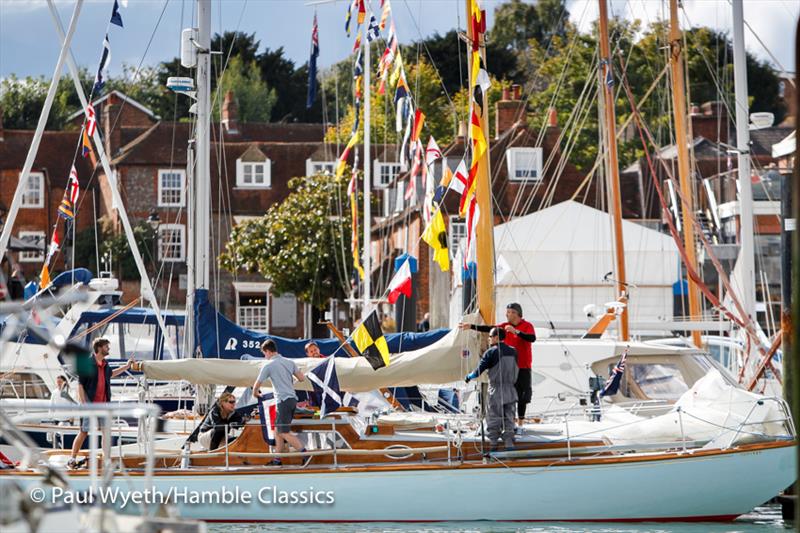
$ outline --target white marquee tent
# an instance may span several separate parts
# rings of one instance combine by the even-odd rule
[[[612,220],[609,214],[573,201],[567,201],[496,226],[494,234],[497,263],[496,278],[497,320],[504,320],[506,302],[516,301],[521,304],[528,319],[536,323],[549,322],[580,325],[566,328],[576,333],[591,321],[584,310],[587,305],[602,306],[616,298],[614,282],[603,280],[608,272],[610,280],[617,277],[613,253]],[[673,285],[679,278],[680,258],[675,244],[670,236],[625,219],[623,229],[627,276],[630,298],[629,306],[632,328],[636,330],[636,323],[652,323],[672,319]],[[455,291],[451,309],[461,309],[461,288]]]

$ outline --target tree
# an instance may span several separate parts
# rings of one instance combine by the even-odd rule
[[[344,297],[349,284],[349,277],[353,269],[350,254],[350,237],[346,190],[347,181],[327,174],[290,179],[289,186],[292,191],[286,199],[270,208],[263,217],[239,224],[233,230],[225,250],[219,258],[221,266],[232,273],[242,270],[259,273],[273,283],[273,293],[293,293],[300,299],[320,309],[324,308],[330,299]]]
[[[221,96],[214,107],[214,120],[219,120],[220,112],[223,101],[222,95],[232,90],[238,106],[238,118],[240,122],[269,122],[272,110],[277,98],[274,90],[270,90],[265,82],[261,79],[259,70],[255,60],[247,64],[238,56],[231,59],[219,83],[219,92]]]
[[[502,49],[512,51],[524,51],[528,46],[531,39],[535,40],[546,48],[553,36],[564,37],[569,16],[564,0],[540,0],[535,4],[527,3],[520,0],[512,0],[498,5],[494,13],[495,18],[493,26],[488,36],[489,42]]]

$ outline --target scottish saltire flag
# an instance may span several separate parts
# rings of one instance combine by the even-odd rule
[[[92,104],[88,102],[85,114],[86,114],[87,125],[86,127],[88,135],[93,137],[95,133],[97,125],[96,115],[95,110]]]
[[[119,12],[119,7],[118,0],[114,0],[114,3],[111,16],[110,23],[118,26],[123,28],[123,22],[121,16]]]
[[[110,42],[107,34],[106,33],[103,43],[103,50],[100,62],[96,76],[93,89],[93,93],[97,94],[101,91],[105,84],[105,80],[104,78],[110,58]]]
[[[380,30],[374,15],[371,15],[367,30],[367,41],[370,42],[379,38],[380,36]]]
[[[338,378],[335,369],[335,357],[330,356],[305,375],[311,382],[315,392],[319,393],[321,397],[320,414],[320,419],[342,406],[354,406],[359,402],[348,393],[343,393],[339,388]]]
[[[73,166],[70,173],[61,203],[58,209],[59,216],[68,220],[74,220],[79,194],[80,193],[77,172],[74,166]]]
[[[611,372],[608,380],[599,395],[601,396],[615,395],[619,390],[620,384],[624,373],[626,356],[627,356],[628,350],[626,349],[621,356],[620,360],[614,367]]]
[[[306,105],[307,109],[311,108],[316,97],[317,83],[317,60],[319,53],[319,47],[318,28],[316,12],[315,12],[313,20],[311,43],[311,49],[309,63],[309,71],[308,86],[307,101]]]

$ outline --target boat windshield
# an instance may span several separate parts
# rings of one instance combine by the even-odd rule
[[[669,400],[675,400],[689,389],[677,364],[661,363],[637,363],[630,364],[630,377],[648,399]]]

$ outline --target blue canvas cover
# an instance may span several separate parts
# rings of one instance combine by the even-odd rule
[[[293,358],[305,357],[304,347],[308,339],[289,339],[248,330],[234,323],[219,313],[209,301],[207,290],[201,289],[196,291],[195,306],[195,315],[197,319],[197,338],[204,357],[216,357],[228,359],[239,359],[246,354],[258,357],[262,356],[259,349],[261,342],[269,338],[275,341],[279,353],[286,357]],[[433,343],[446,335],[449,329],[444,328],[421,333],[410,332],[387,334],[385,336],[391,353],[420,349]],[[323,355],[349,356],[341,346],[338,339],[315,339]]]

